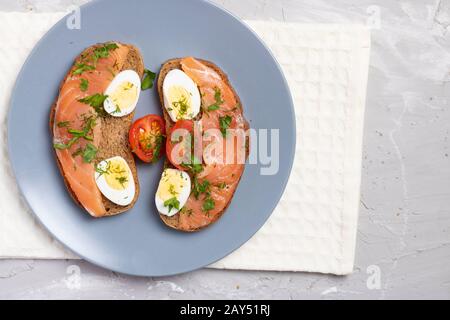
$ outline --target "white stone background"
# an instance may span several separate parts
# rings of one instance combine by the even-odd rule
[[[372,29],[372,49],[365,123],[360,214],[354,274],[346,277],[301,273],[226,271],[205,269],[178,276],[162,278],[141,278],[124,276],[98,268],[86,262],[66,261],[0,260],[0,299],[48,299],[108,299],[349,299],[450,298],[450,159],[449,154],[450,102],[450,0],[251,0],[212,0],[243,19],[266,19],[310,23],[370,23],[374,10],[380,13],[380,28]],[[88,0],[0,0],[0,10],[45,12],[65,10],[69,5],[84,3]],[[368,270],[380,270],[380,286],[366,285],[370,276]]]

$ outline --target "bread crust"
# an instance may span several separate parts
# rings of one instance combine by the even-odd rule
[[[158,92],[163,115],[166,125],[166,133],[168,133],[170,128],[175,124],[171,119],[167,111],[164,106],[163,85],[165,76],[172,70],[177,69],[181,69],[181,62],[182,58],[176,58],[167,61],[163,64],[159,73],[157,83]],[[228,203],[221,212],[216,215],[212,221],[208,224],[198,228],[187,229],[181,229],[179,226],[179,213],[171,217],[159,213],[160,217],[164,224],[171,228],[176,230],[190,233],[199,231],[211,225],[221,218],[230,204],[233,198],[237,188],[236,187]],[[201,62],[208,67],[216,71],[230,88],[231,89],[236,100],[240,105],[243,111],[242,102],[230,82],[228,77],[218,66],[211,62],[206,60],[195,58],[197,60]],[[166,159],[165,167],[172,167],[170,163]],[[247,121],[246,123],[245,131],[249,127]],[[241,176],[237,184],[240,183]]]
[[[135,196],[132,202],[127,206],[120,206],[112,202],[102,195],[102,200],[106,210],[106,214],[95,218],[118,215],[127,211],[134,206],[139,196],[140,188],[136,165],[128,140],[128,132],[133,120],[135,112],[134,111],[127,116],[119,118],[113,117],[108,115],[99,119],[102,121],[102,138],[100,141],[99,150],[94,165],[105,159],[115,156],[121,156],[127,161],[133,176],[135,184]],[[132,45],[114,42],[129,48],[129,53],[121,71],[130,69],[136,71],[142,79],[144,72],[144,65],[142,56],[138,48]],[[66,187],[70,195],[73,199],[81,208],[85,209],[75,194],[67,180],[63,169],[55,149],[52,148],[60,172]],[[50,110],[49,125],[51,137],[53,137],[53,132],[56,107],[59,96],[58,94]],[[74,61],[77,61],[103,44],[99,43],[84,50]],[[60,92],[64,84],[71,73],[72,67],[59,85],[59,92]],[[114,139],[110,138],[114,135]]]

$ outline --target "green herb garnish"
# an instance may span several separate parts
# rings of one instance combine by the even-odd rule
[[[69,147],[65,144],[61,143],[54,143],[53,145],[55,149],[62,150],[64,150],[68,148]]]
[[[144,72],[144,77],[141,85],[141,89],[144,90],[150,89],[152,88],[154,84],[154,80],[156,79],[156,73],[153,72],[147,69],[145,69]]]
[[[201,184],[195,176],[194,179],[193,189],[192,191],[196,199],[198,199],[200,195],[205,193],[205,194],[209,195],[210,186],[210,182],[208,180],[204,180]]]
[[[70,121],[62,121],[57,123],[57,127],[61,128],[68,127],[70,125]]]
[[[170,184],[169,187],[169,193],[174,196],[175,196],[179,193],[175,191],[175,186],[172,184]]]
[[[215,208],[215,204],[214,200],[210,197],[207,197],[204,202],[202,207],[203,211],[205,211],[207,212],[214,209]]]
[[[115,43],[108,43],[95,49],[92,55],[92,59],[94,63],[94,65],[96,65],[99,59],[109,57],[109,52],[118,48],[118,45]]]
[[[176,101],[172,103],[173,107],[177,109],[179,112],[178,117],[181,118],[188,113],[187,112],[187,111],[189,107],[187,98],[184,96],[178,101]]]
[[[183,207],[180,212],[180,213],[184,214],[188,214],[186,215],[191,216],[193,212],[192,209],[188,209],[185,207]]]
[[[71,148],[79,139],[79,137],[73,137],[67,144],[61,143],[56,143],[53,145],[55,149],[61,150],[65,150]]]
[[[88,141],[94,140],[94,138],[88,135],[89,133],[95,125],[95,117],[90,117],[84,120],[86,121],[82,130],[70,129],[66,131],[72,135],[72,139],[67,143],[55,143],[53,146],[55,149],[62,150],[70,149],[77,141],[83,138]],[[85,162],[90,163],[97,153],[97,148],[89,142],[84,149],[79,148],[71,155],[75,157],[78,156],[82,156]]]
[[[72,71],[72,75],[80,75],[84,73],[86,71],[90,71],[95,69],[95,67],[94,66],[83,63],[77,63],[73,72]]]
[[[223,102],[222,97],[221,91],[220,89],[216,87],[214,90],[215,90],[215,97],[214,95],[217,104],[222,105],[224,101]]]
[[[84,78],[80,79],[80,90],[83,92],[87,91],[89,85],[89,81],[86,79],[82,79]]]
[[[226,137],[227,131],[231,124],[232,120],[231,116],[227,115],[223,117],[219,117],[219,120],[220,130],[223,136]]]
[[[139,140],[140,143],[145,152],[146,151],[153,150],[153,156],[152,163],[154,163],[158,161],[161,155],[161,151],[164,140],[164,136],[160,133],[155,134],[151,133],[149,133],[144,138]]]
[[[125,187],[125,183],[129,182],[128,181],[128,178],[125,176],[119,176],[121,177],[116,177],[116,180],[121,184],[124,189]]]
[[[195,155],[191,155],[191,163],[182,163],[181,166],[189,170],[191,173],[195,175],[203,171],[203,168],[200,162],[193,156]]]
[[[221,183],[216,186],[220,189],[225,189],[227,186],[228,185],[224,182]]]
[[[220,109],[220,107],[224,102],[222,98],[221,90],[220,89],[216,87],[214,90],[215,90],[215,96],[214,94],[215,102],[215,103],[207,107],[207,111],[214,111]]]
[[[73,153],[72,154],[73,158],[74,157],[81,155],[83,153],[83,149],[81,147],[79,148]]]
[[[78,140],[82,138],[88,141],[93,141],[93,137],[92,137],[88,135],[95,125],[95,118],[91,116],[91,117],[85,119],[85,124],[82,130],[70,129],[66,130],[73,136],[72,138],[67,144],[61,143],[55,143],[53,148],[61,150],[70,149]],[[76,152],[74,152],[73,156],[81,155],[81,151],[80,153],[78,149]],[[68,125],[64,125],[65,128]]]
[[[75,137],[81,138],[85,138],[83,139],[90,141],[93,141],[93,137],[87,135],[87,132],[84,130],[80,130],[70,129],[67,131]]]
[[[93,138],[88,136],[88,135],[95,126],[96,125],[96,121],[95,117],[92,116],[85,119],[85,124],[82,131],[83,131],[83,133],[81,137],[92,142]]]
[[[90,105],[92,107],[93,107],[97,114],[101,115],[105,115],[105,110],[103,109],[103,105],[104,101],[109,97],[106,95],[100,94],[95,94],[78,100],[79,102]]]
[[[116,105],[116,109],[111,113],[116,114],[121,112],[121,111],[120,107],[118,106],[120,105]]]
[[[86,55],[82,55],[81,60],[82,62],[75,64],[75,68],[72,73],[72,75],[80,75],[87,71],[95,70],[96,65],[99,59],[109,57],[109,52],[118,48],[118,45],[114,43],[109,43],[101,46],[95,49],[92,54],[88,56]],[[87,84],[83,84],[83,80],[79,88],[83,91],[87,90]],[[92,62],[92,64],[85,63],[87,62]],[[85,87],[86,89],[82,89]]]
[[[165,201],[164,204],[164,206],[169,208],[169,214],[173,208],[177,209],[178,211],[180,204],[180,203],[176,197],[174,197],[170,199]]]
[[[160,135],[155,138],[155,146],[153,152],[153,158],[152,162],[154,163],[158,161],[161,155],[161,150],[163,142],[163,137],[164,136]]]
[[[110,161],[106,161],[106,168],[104,169],[103,170],[100,166],[96,165],[95,168],[96,172],[100,174],[100,176],[104,175],[108,175],[110,172],[111,163]]]
[[[93,144],[89,143],[88,143],[85,148],[82,155],[83,161],[86,163],[90,163],[93,161],[97,154],[98,150]]]
[[[219,109],[220,107],[218,105],[214,104],[210,106],[206,109],[209,111],[215,111]]]
[[[68,129],[68,133],[72,134],[74,137],[83,138],[89,141],[93,141],[93,137],[92,137],[88,135],[95,125],[96,125],[95,118],[91,116],[85,119],[85,123],[83,128],[82,130],[72,129]]]

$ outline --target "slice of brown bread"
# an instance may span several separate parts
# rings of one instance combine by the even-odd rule
[[[166,134],[168,134],[170,128],[172,128],[175,123],[171,119],[164,105],[163,86],[164,80],[166,76],[171,70],[178,69],[182,70],[181,64],[182,58],[177,58],[166,61],[162,66],[158,76],[157,86],[159,97],[166,125]],[[219,220],[226,210],[231,202],[234,195],[233,195],[225,208],[218,214],[215,217],[209,224],[199,228],[187,229],[181,229],[179,225],[179,213],[171,217],[161,214],[160,215],[161,220],[169,227],[184,232],[196,232],[209,226],[218,220]],[[195,58],[208,67],[216,71],[231,89],[234,95],[236,100],[242,109],[242,104],[240,99],[230,82],[227,75],[215,64],[206,60]],[[165,167],[174,167],[166,159]],[[197,116],[196,120],[200,119],[202,115],[201,113]],[[248,122],[246,125],[246,129],[248,129]]]
[[[107,115],[99,118],[101,122],[101,137],[97,155],[93,165],[97,164],[103,160],[116,156],[120,156],[124,158],[128,164],[133,175],[136,189],[135,196],[131,204],[127,206],[121,206],[114,203],[102,195],[103,203],[106,209],[106,216],[113,216],[127,211],[133,207],[139,196],[140,189],[135,161],[128,141],[128,133],[134,117],[134,112],[127,116],[118,118]],[[137,72],[142,79],[144,72],[144,64],[142,56],[138,48],[134,46],[126,44],[120,44],[129,48],[129,52],[122,70],[133,70]],[[55,152],[55,156],[58,166],[67,188],[74,201],[83,208],[75,193],[74,193],[65,177],[61,164]],[[49,124],[52,138],[53,137],[54,117],[56,109],[57,98],[51,108]],[[89,54],[99,47],[104,44],[98,44],[85,49],[76,59],[76,61]],[[71,75],[71,69],[61,83],[60,88],[61,89],[66,80]]]

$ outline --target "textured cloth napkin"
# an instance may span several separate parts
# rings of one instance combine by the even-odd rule
[[[301,271],[341,274],[351,273],[353,268],[360,189],[363,125],[370,44],[369,30],[361,26],[329,25],[307,25],[275,22],[245,21],[266,43],[280,63],[288,81],[294,99],[297,125],[297,146],[295,162],[288,186],[278,206],[264,227],[249,241],[238,250],[211,266],[215,268],[260,270]],[[18,72],[30,51],[40,38],[63,14],[11,13],[0,13],[0,37],[4,45],[0,47],[0,118],[3,124],[0,136],[0,258],[37,258],[52,259],[76,257],[45,232],[36,220],[20,195],[8,161],[6,136],[7,131],[6,122],[10,94]]]

